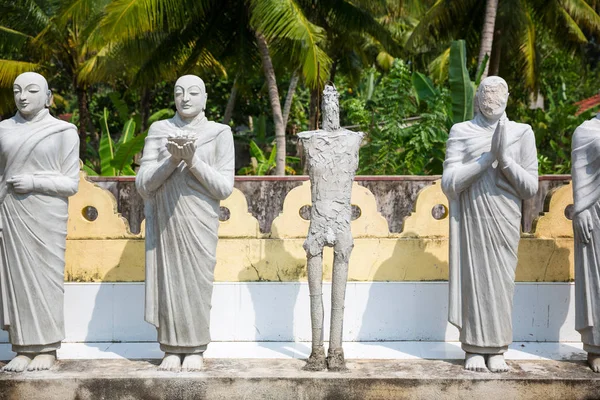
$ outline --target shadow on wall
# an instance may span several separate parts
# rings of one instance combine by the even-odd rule
[[[421,254],[415,260],[415,253],[407,252],[407,247],[400,238],[396,243],[392,254],[373,275],[372,283],[357,285],[357,290],[367,290],[367,294],[363,296],[357,294],[357,298],[368,298],[362,314],[360,328],[355,340],[362,341],[444,341],[447,335],[447,282],[441,282],[431,285],[416,281],[410,281],[411,272],[419,270],[421,275],[424,268],[432,271],[427,275],[444,275],[447,280],[447,262],[427,252],[427,242],[410,240],[420,247],[414,250]],[[399,276],[393,282],[389,281],[390,276]],[[421,354],[410,354],[419,357]]]
[[[236,340],[245,341],[256,341],[263,347],[269,348],[268,342],[278,341],[293,342],[297,336],[295,318],[310,318],[310,309],[298,310],[298,299],[302,286],[299,280],[306,278],[306,260],[293,254],[285,248],[289,241],[283,240],[266,241],[262,259],[256,263],[252,263],[238,274],[239,282],[247,282],[247,285],[238,285],[239,291],[239,303],[235,312],[239,313]],[[284,350],[284,355],[294,357],[295,353],[294,348]],[[286,280],[286,284],[282,286],[282,276]],[[276,276],[270,276],[274,272]]]

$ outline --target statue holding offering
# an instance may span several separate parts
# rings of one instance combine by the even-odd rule
[[[160,348],[166,353],[159,369],[174,371],[193,371],[203,368],[203,354],[210,340],[210,314],[219,223],[220,201],[232,194],[234,181],[234,148],[232,132],[228,126],[207,120],[204,114],[207,97],[204,83],[198,76],[186,75],[177,80],[174,93],[177,112],[174,118],[153,123],[147,137],[140,169],[136,178],[136,186],[145,202],[146,228],[146,299],[145,320],[157,328]]]

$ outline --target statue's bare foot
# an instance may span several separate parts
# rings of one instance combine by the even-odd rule
[[[504,355],[502,354],[495,354],[493,355],[489,355],[488,358],[487,363],[488,369],[492,372],[508,372],[509,368],[505,361]]]
[[[27,367],[27,371],[40,371],[49,369],[54,365],[56,361],[56,357],[55,353],[44,353],[42,354],[38,354],[31,362]]]
[[[159,370],[166,371],[179,372],[181,369],[181,357],[177,354],[169,353],[165,353],[165,356],[162,361],[158,368]]]
[[[23,354],[19,354],[14,358],[6,365],[2,369],[3,372],[22,372],[25,370],[32,360],[29,356]]]
[[[588,358],[587,356],[588,364],[593,371],[597,373],[600,373],[600,354],[590,353],[588,353]]]
[[[480,354],[470,353],[466,353],[465,358],[465,369],[469,371],[480,372],[488,372],[486,365],[484,356]]]
[[[323,346],[317,348],[313,348],[310,356],[307,360],[306,364],[303,368],[303,370],[310,371],[320,371],[325,370],[327,366],[325,354]]]
[[[328,349],[327,366],[330,371],[343,371],[347,370],[345,363],[343,348],[339,348],[335,349]]]
[[[202,370],[203,366],[203,354],[189,354],[185,356],[181,369],[184,371],[198,371]]]

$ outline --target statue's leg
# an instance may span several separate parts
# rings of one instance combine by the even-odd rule
[[[329,370],[337,371],[346,369],[344,355],[342,346],[343,336],[343,323],[345,296],[348,273],[349,258],[354,245],[350,231],[339,236],[334,247],[334,260],[332,282],[332,300],[330,334],[329,348],[327,361]]]
[[[311,313],[312,341],[312,351],[306,365],[303,369],[306,370],[318,371],[326,368],[326,363],[325,354],[323,346],[323,331],[324,311],[322,295],[322,277],[323,273],[322,258],[322,246],[318,245],[317,241],[309,238],[304,245],[307,253],[307,263]]]

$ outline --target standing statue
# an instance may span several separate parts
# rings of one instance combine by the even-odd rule
[[[459,329],[462,348],[465,352],[465,370],[503,372],[509,370],[503,356],[512,340],[512,315],[515,273],[520,232],[522,201],[535,195],[538,188],[538,167],[534,133],[529,125],[508,121],[505,112],[509,94],[506,82],[500,77],[493,76],[482,80],[474,100],[476,114],[473,120],[455,124],[451,129],[447,145],[442,181],[442,189],[450,201],[450,232],[449,321]]]
[[[309,233],[304,245],[308,261],[308,276],[311,310],[312,340],[312,351],[304,369],[317,371],[327,368],[333,371],[346,370],[342,343],[344,304],[350,254],[354,246],[351,231],[351,197],[353,181],[358,164],[358,154],[363,134],[340,128],[339,117],[339,95],[333,86],[325,86],[322,105],[323,125],[321,130],[304,132],[298,135],[303,145],[307,161],[311,184],[312,202]],[[332,302],[330,336],[328,355],[326,360],[323,345],[323,322],[324,316],[322,296],[322,254],[324,246],[334,247],[334,260],[332,282]]]
[[[56,352],[65,336],[64,323],[64,275],[68,212],[68,197],[77,193],[79,180],[79,138],[76,126],[51,116],[48,109],[52,101],[52,94],[44,77],[36,73],[29,72],[18,75],[13,86],[14,99],[18,110],[15,116],[0,123],[0,218],[1,224],[0,259],[0,327],[8,331],[12,349],[18,355],[1,370],[12,372],[46,370],[53,366],[56,360]]]
[[[172,119],[155,122],[150,127],[135,185],[145,202],[146,230],[146,293],[145,320],[157,328],[160,347],[166,354],[158,369],[174,371],[193,371],[203,368],[203,354],[210,340],[209,324],[219,223],[220,201],[232,194],[234,181],[234,146],[232,133],[228,126],[207,120],[204,113],[207,97],[204,83],[198,76],[186,75],[176,81],[174,94],[177,113]]]
[[[572,141],[572,170],[574,209],[573,225],[575,237],[575,284],[576,330],[580,332],[585,351],[588,352],[588,362],[593,372],[600,372],[600,303],[600,227],[600,119],[598,117],[585,122],[575,130]]]

